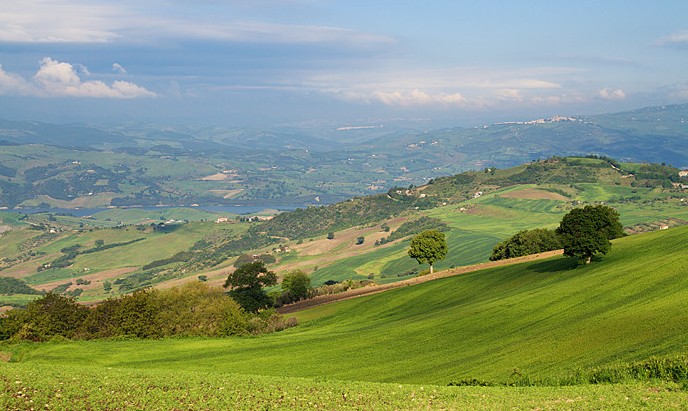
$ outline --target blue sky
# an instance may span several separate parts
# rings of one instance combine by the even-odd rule
[[[65,122],[108,122],[143,121],[167,124],[252,125],[295,124],[313,122],[362,123],[398,119],[441,120],[459,125],[560,115],[591,114],[688,101],[688,1],[451,1],[263,0],[19,0],[0,6],[0,118]]]

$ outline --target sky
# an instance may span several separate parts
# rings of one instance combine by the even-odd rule
[[[261,126],[319,123],[363,125],[395,120],[441,121],[462,125],[566,115],[594,114],[688,101],[688,2],[677,0],[485,1],[289,0],[0,0],[0,119],[96,123],[148,122],[166,124]]]

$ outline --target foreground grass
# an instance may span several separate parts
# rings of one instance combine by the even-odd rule
[[[291,409],[364,410],[464,409],[479,410],[530,409],[550,410],[631,409],[685,409],[688,405],[688,393],[673,383],[655,383],[615,385],[594,385],[563,387],[446,387],[438,386],[351,382],[322,379],[225,374],[208,372],[161,370],[134,370],[80,366],[43,366],[39,369],[24,364],[11,363],[0,365],[0,404],[3,409],[116,410],[216,410],[223,409],[246,410]]]

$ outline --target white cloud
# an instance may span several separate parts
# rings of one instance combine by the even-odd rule
[[[165,39],[188,39],[251,43],[302,44],[327,44],[336,43],[351,47],[367,48],[392,45],[396,42],[393,37],[343,28],[324,25],[301,25],[237,19],[233,21],[220,20],[219,16],[209,16],[205,19],[164,16],[165,11],[146,12],[146,7],[133,7],[126,2],[119,2],[115,5],[96,4],[88,0],[17,0],[4,3],[0,15],[0,42],[21,43],[105,43],[117,41],[138,42],[153,42]]]
[[[684,30],[672,34],[658,40],[656,44],[663,45],[673,45],[688,44],[688,30]]]
[[[113,63],[112,68],[113,71],[122,74],[126,74],[127,72],[127,71],[123,66],[118,63]]]
[[[608,100],[622,100],[626,98],[626,94],[623,90],[619,89],[614,90],[612,89],[604,88],[599,91],[598,96],[603,99]]]
[[[40,62],[40,67],[30,81],[18,75],[5,72],[0,66],[0,95],[24,95],[44,97],[76,97],[125,99],[147,97],[155,97],[156,94],[134,83],[123,81],[114,81],[111,85],[99,80],[83,81],[78,72],[90,75],[88,68],[81,66],[77,71],[77,66],[64,62],[60,62],[45,56]]]
[[[23,0],[3,2],[0,18],[0,42],[40,43],[102,43],[111,41],[120,36],[115,32],[117,19],[121,17],[121,13],[113,7],[100,5],[95,5],[91,2],[60,0]]]
[[[18,75],[5,72],[0,64],[0,95],[21,95],[28,94],[32,91],[32,86],[22,77]]]
[[[392,106],[458,106],[476,108],[488,108],[503,104],[521,103],[526,104],[550,104],[578,99],[571,90],[565,89],[559,80],[569,78],[572,73],[577,73],[577,69],[563,68],[539,67],[509,70],[478,67],[465,67],[441,69],[391,70],[383,67],[377,70],[370,70],[363,72],[344,72],[313,75],[303,83],[303,87],[316,89],[348,101],[377,102]]]
[[[349,100],[355,100],[369,102],[377,101],[389,106],[416,106],[439,105],[460,105],[465,103],[466,99],[459,93],[431,92],[416,89],[413,90],[377,91],[372,90],[368,91],[345,91],[337,94],[342,98]]]

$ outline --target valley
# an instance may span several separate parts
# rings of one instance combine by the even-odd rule
[[[2,197],[20,206],[64,207],[29,213],[12,207],[0,212],[0,275],[14,291],[0,294],[3,311],[24,306],[50,292],[92,307],[153,288],[175,295],[185,284],[221,287],[240,260],[261,257],[280,280],[297,269],[308,275],[312,286],[356,284],[347,291],[300,301],[257,313],[254,322],[267,314],[290,326],[279,331],[218,337],[200,335],[146,340],[130,336],[35,343],[11,339],[0,344],[0,376],[5,382],[4,403],[21,410],[31,401],[69,408],[112,409],[126,403],[129,407],[170,409],[185,403],[191,409],[233,406],[237,409],[273,408],[380,409],[456,408],[497,409],[547,405],[547,409],[634,408],[682,408],[688,404],[686,389],[686,314],[680,308],[688,296],[683,271],[688,224],[688,181],[681,167],[598,155],[546,156],[511,165],[501,160],[450,175],[444,167],[415,180],[399,180],[389,187],[376,180],[378,194],[359,195],[369,180],[354,182],[341,166],[333,168],[330,191],[310,190],[313,165],[292,175],[308,195],[292,198],[293,190],[271,195],[249,188],[239,166],[189,154],[194,150],[181,147],[174,160],[153,150],[120,156],[111,148],[90,148],[80,160],[71,160],[75,150],[46,145],[7,145],[0,153],[10,159],[2,180]],[[602,204],[617,209],[626,237],[615,239],[610,253],[595,258],[589,266],[562,256],[560,250],[508,260],[488,261],[496,244],[525,229],[557,227],[565,214],[582,206]],[[429,229],[445,233],[448,255],[436,263],[434,275],[407,254],[412,236]],[[588,123],[577,121],[501,124],[494,127],[561,127]],[[256,179],[272,173],[289,187],[281,170],[256,161]],[[35,166],[56,155],[62,156],[56,167]],[[335,189],[337,178],[349,181],[351,191]],[[265,290],[277,303],[280,283]],[[77,387],[59,384],[64,377],[84,382]],[[110,165],[95,169],[91,164],[109,156]],[[160,166],[160,160],[177,162],[179,167]],[[40,190],[54,190],[64,197],[49,195]],[[149,180],[137,178],[134,166]],[[451,163],[459,169],[469,163]]]

